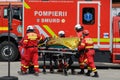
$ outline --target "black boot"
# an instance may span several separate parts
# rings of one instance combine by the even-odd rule
[[[50,68],[50,73],[54,73],[54,69],[52,68]]]
[[[27,72],[20,70],[22,71],[18,71],[19,76],[20,75],[24,75],[28,73]]]
[[[99,77],[98,72],[94,72],[94,75],[91,77]]]
[[[77,73],[80,74],[84,74],[85,73],[83,68],[82,70],[81,68],[81,71]]]
[[[73,74],[75,74],[75,70],[73,69],[71,69],[71,74],[75,75]]]
[[[88,76],[90,76],[90,73],[93,71],[89,70],[88,71],[85,75]]]
[[[34,70],[34,66],[30,66],[29,69],[28,73],[31,74],[35,73]]]

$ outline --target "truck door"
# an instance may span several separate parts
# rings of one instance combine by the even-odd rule
[[[2,7],[0,5],[0,30],[1,30],[2,22]],[[0,32],[1,34],[1,31]]]
[[[113,62],[116,63],[120,63],[120,16],[114,16],[113,19],[113,53],[112,51],[113,55],[112,53],[113,57]]]
[[[90,34],[90,35],[96,42],[95,43],[97,48],[100,44],[100,27],[99,29],[100,25],[100,2],[98,1],[78,1],[77,6],[77,24],[79,24],[83,26],[84,26],[85,29],[89,30]]]

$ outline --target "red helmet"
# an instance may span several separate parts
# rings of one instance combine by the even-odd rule
[[[88,30],[85,30],[84,29],[83,34],[88,35],[89,33],[89,31]]]

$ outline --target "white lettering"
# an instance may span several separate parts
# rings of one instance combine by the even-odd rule
[[[56,18],[42,18],[41,21],[41,23],[60,23],[60,19]]]
[[[34,16],[57,16],[55,17],[60,16],[67,16],[67,11],[34,11]]]

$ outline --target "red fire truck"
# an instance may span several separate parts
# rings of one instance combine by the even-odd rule
[[[18,1],[20,2],[18,2],[14,0],[14,2],[12,1],[11,3],[10,0],[8,2],[4,1],[0,1],[0,59],[4,60],[8,60],[8,55],[10,55],[10,59],[12,60],[16,60],[17,59],[19,55],[18,46],[18,42],[19,40],[22,36],[22,29],[21,31],[22,27],[22,2]],[[8,43],[8,5],[11,4],[12,6],[12,30],[10,32],[10,43]],[[8,49],[8,44],[10,47],[10,53],[7,53]]]
[[[119,23],[120,19],[119,14],[115,16],[112,16],[112,1],[110,0],[25,0],[24,3],[24,26],[33,25],[34,25],[39,28],[40,32],[46,37],[51,37],[57,36],[58,32],[58,31],[62,30],[65,31],[67,37],[72,37],[76,36],[76,33],[74,27],[77,23],[85,27],[84,28],[90,31],[90,35],[93,39],[95,43],[94,46],[94,47],[96,50],[96,55],[95,59],[96,61],[105,62],[109,62],[120,63],[120,42],[119,44],[120,40],[120,25]],[[26,29],[26,27],[25,26],[24,29],[24,33]]]
[[[34,25],[39,29],[40,33],[44,35],[46,37],[53,37],[57,36],[58,32],[58,31],[63,30],[65,31],[67,37],[75,37],[76,35],[76,33],[74,27],[77,24],[83,25],[85,29],[89,30],[90,34],[90,35],[93,39],[95,43],[94,46],[94,48],[96,51],[95,61],[98,62],[107,62],[120,63],[120,45],[120,37],[119,33],[120,29],[120,25],[119,23],[120,19],[119,14],[112,16],[112,1],[110,0],[24,0],[23,5],[24,3],[23,14],[23,24],[21,23],[23,26],[22,31],[23,29],[23,35],[22,33],[23,37],[25,32],[26,34],[26,26],[30,25]],[[0,57],[1,55],[2,59],[7,60],[7,55],[5,51],[7,50],[7,47],[4,45],[2,44],[6,44],[6,40],[4,39],[8,37],[6,35],[5,38],[4,38],[0,39],[2,42],[0,40]],[[12,56],[11,60],[15,60],[17,58],[16,55],[18,55],[17,49],[17,47],[13,51],[12,48],[11,49],[11,55],[13,55],[13,58]],[[15,30],[17,31],[13,32],[14,33],[18,32],[17,33],[17,38],[18,36],[19,35],[21,36],[21,32],[20,35],[19,32],[21,25],[17,26],[12,28],[14,29],[11,32]],[[16,45],[17,46],[17,42],[15,42],[16,38],[15,39],[11,38],[11,43],[14,44],[14,46],[11,45],[11,47],[13,47]],[[14,25],[14,20],[19,22],[21,22],[21,19],[14,19],[13,17],[13,21],[12,25]],[[19,10],[23,10],[20,8],[19,8]],[[17,13],[21,13],[21,11],[20,12]],[[20,15],[19,18],[21,17]],[[6,24],[7,26],[7,21]],[[1,34],[3,33],[2,31]]]

